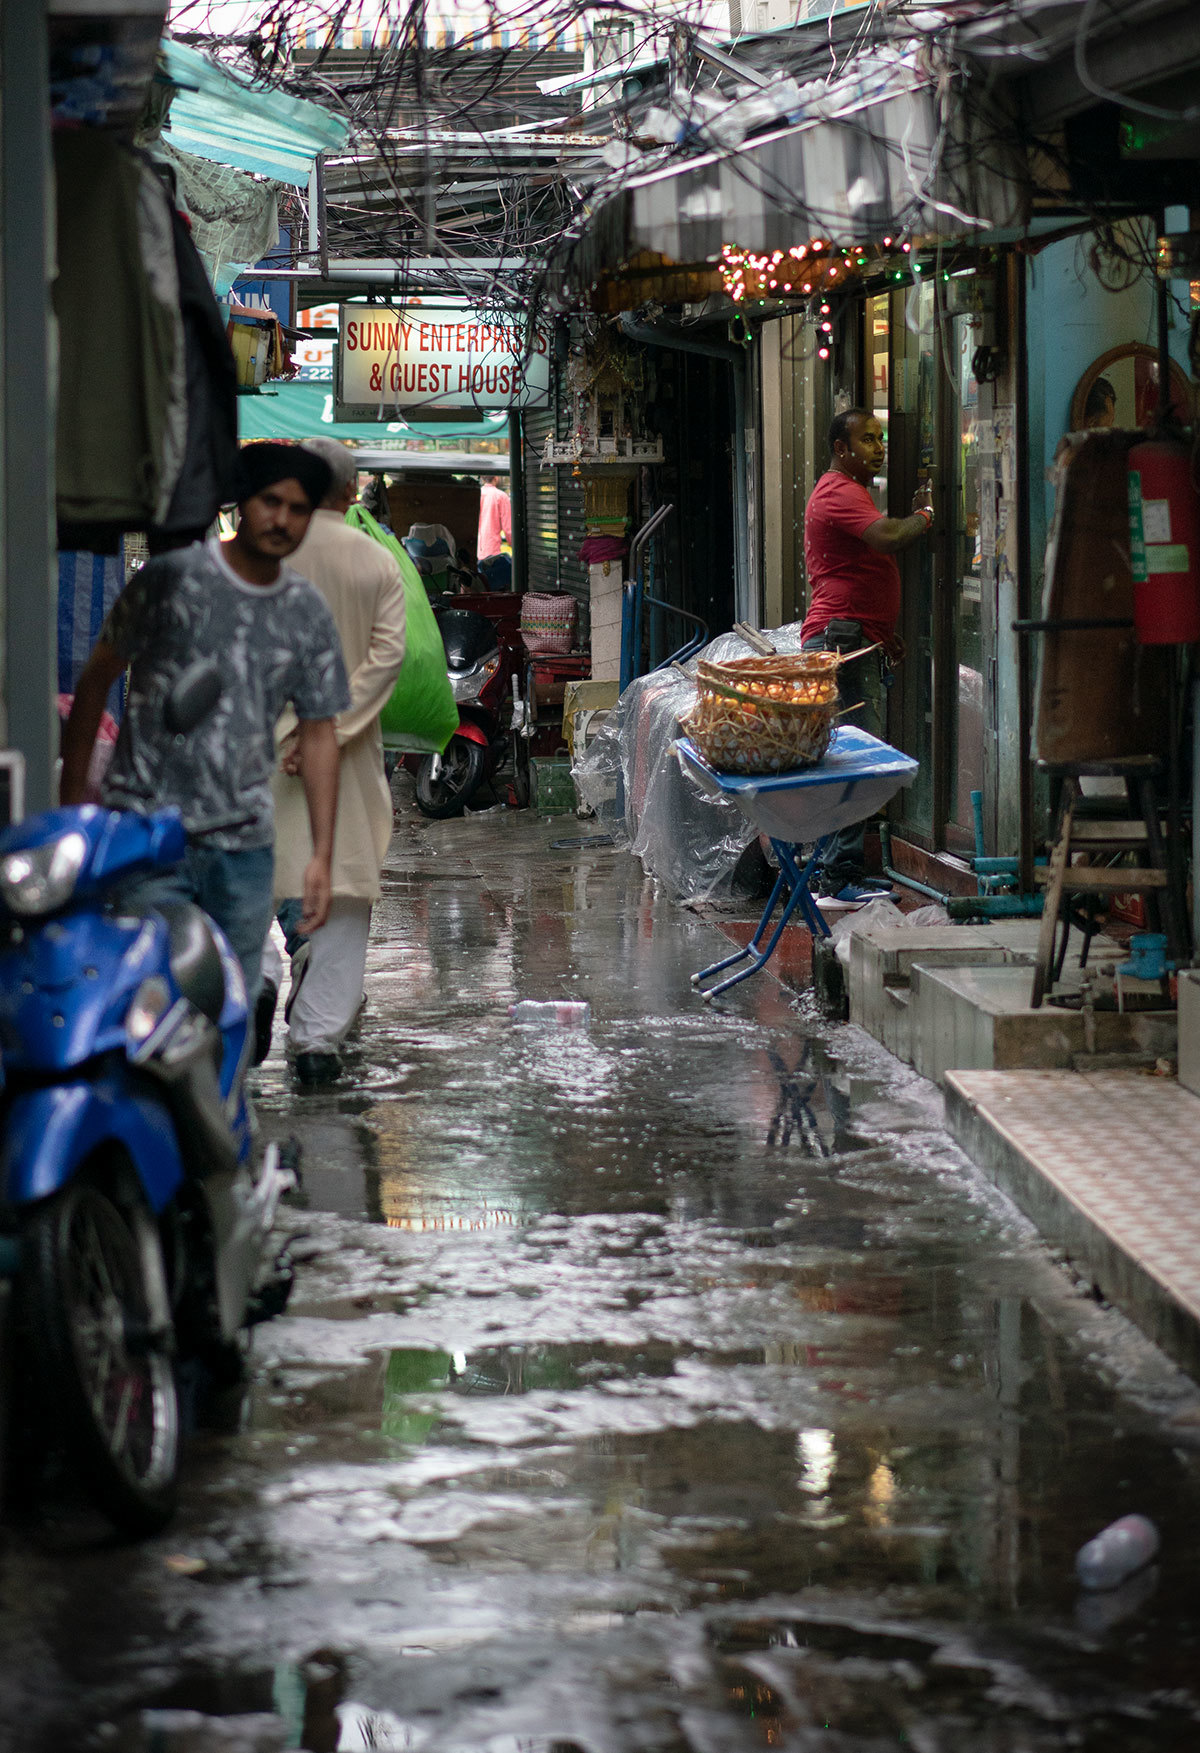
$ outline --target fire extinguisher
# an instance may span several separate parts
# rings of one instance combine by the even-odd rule
[[[1188,644],[1200,639],[1200,496],[1193,482],[1190,446],[1168,438],[1153,438],[1134,445],[1128,453],[1128,494],[1136,640],[1144,644]]]

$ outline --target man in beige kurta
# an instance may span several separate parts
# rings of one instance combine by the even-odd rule
[[[292,958],[293,992],[287,1015],[297,1074],[305,1084],[330,1081],[340,1070],[337,1049],[361,1005],[372,904],[380,895],[380,873],[392,831],[392,801],[384,770],[379,716],[394,687],[405,654],[405,596],[400,570],[384,548],[343,521],[356,495],[356,469],[352,453],[335,440],[321,438],[308,444],[334,471],[333,485],[290,564],[324,596],[340,634],[351,693],[351,707],[335,719],[341,766],[332,866],[332,900],[328,920]],[[295,741],[295,722],[289,711],[279,722],[276,737],[281,759],[274,783],[276,820],[275,893],[281,904],[297,896],[311,847]]]

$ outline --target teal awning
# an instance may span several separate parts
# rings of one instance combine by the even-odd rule
[[[319,105],[272,89],[257,87],[237,72],[191,48],[167,38],[161,44],[167,75],[178,87],[171,104],[163,138],[182,151],[292,185],[305,186],[317,153],[344,150],[349,136],[348,121]]]
[[[239,434],[242,441],[261,439],[301,439],[324,435],[377,446],[382,440],[400,438],[446,439],[457,437],[507,436],[508,416],[504,412],[472,422],[455,423],[357,422],[333,422],[332,384],[280,382],[254,395],[238,396]]]

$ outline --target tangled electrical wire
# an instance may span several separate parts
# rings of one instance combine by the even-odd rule
[[[709,0],[611,0],[601,13],[579,0],[439,0],[176,0],[171,31],[250,75],[255,84],[316,102],[346,118],[349,148],[323,167],[327,255],[393,263],[401,284],[468,296],[482,311],[521,313],[528,322],[574,298],[596,273],[596,236],[636,179],[715,155],[752,204],[766,206],[801,237],[834,233],[844,214],[841,190],[824,199],[727,135],[729,113],[741,106],[751,115],[744,145],[818,112],[821,95],[877,67],[881,93],[900,65],[937,100],[938,136],[919,165],[866,101],[834,119],[859,135],[864,155],[896,168],[893,185],[906,193],[892,229],[915,233],[934,211],[951,227],[971,228],[971,191],[981,173],[1012,189],[1015,206],[1061,193],[1065,154],[1057,137],[1036,138],[1018,108],[983,87],[1064,55],[1088,73],[1094,35],[1109,26],[1096,1],[1050,11],[1035,0],[946,0],[935,11],[916,0],[874,0],[797,28],[727,41],[728,6]],[[1112,227],[1098,211],[1093,266],[1114,287],[1155,268],[1140,232]],[[286,199],[298,263],[308,214],[306,196],[299,191]],[[770,117],[770,94],[786,79],[797,106]],[[968,105],[983,121],[968,132],[958,126]],[[1106,101],[1116,94],[1090,80]]]

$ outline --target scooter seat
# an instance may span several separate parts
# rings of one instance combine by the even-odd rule
[[[219,1022],[225,999],[225,979],[220,953],[207,917],[199,907],[189,902],[173,902],[158,907],[168,926],[170,963],[173,976],[181,992],[198,1010],[215,1024]]]

